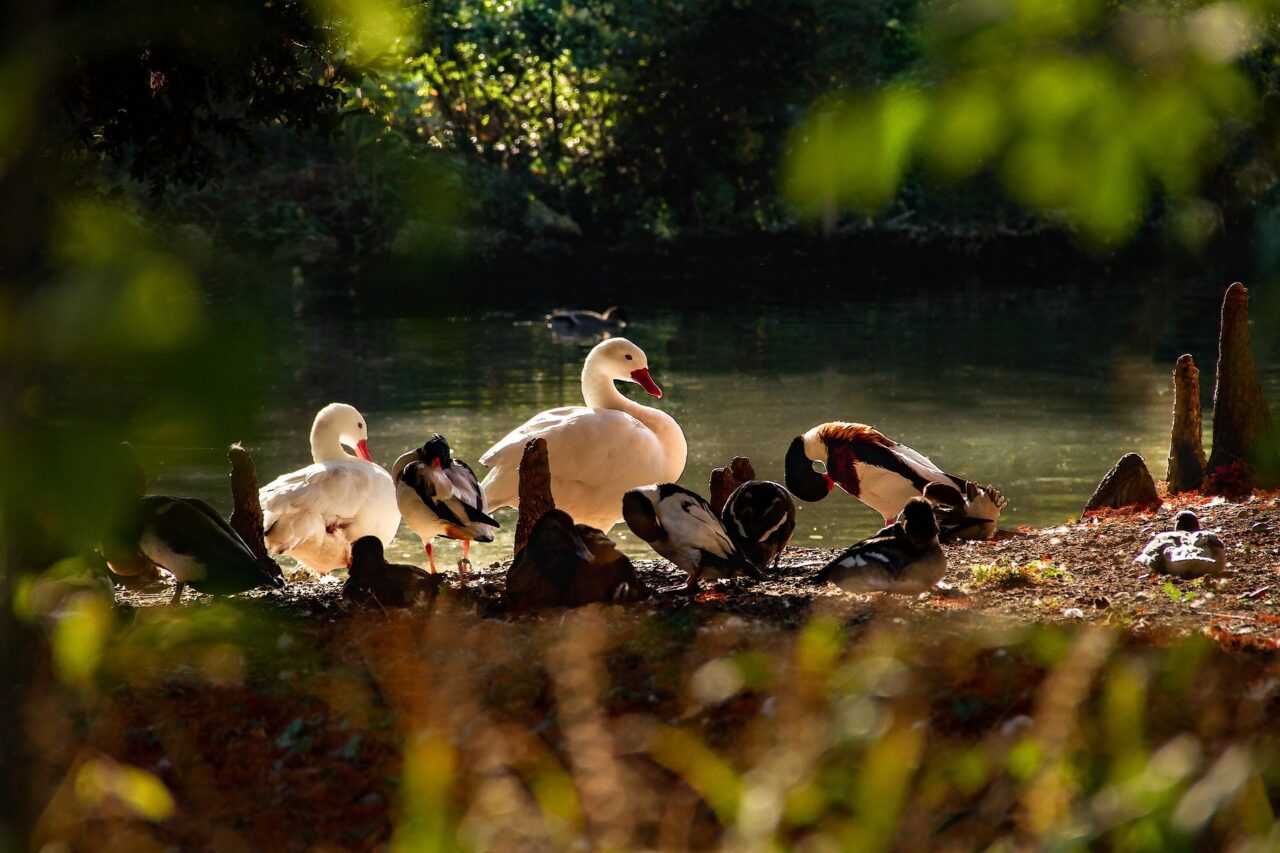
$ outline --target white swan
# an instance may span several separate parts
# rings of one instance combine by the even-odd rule
[[[614,381],[635,382],[656,398],[663,394],[649,374],[646,353],[625,338],[613,338],[594,346],[584,362],[581,383],[585,406],[564,407],[541,412],[498,442],[479,459],[492,469],[482,483],[489,507],[518,506],[518,467],[526,443],[533,438],[546,438],[553,496],[556,507],[568,513],[577,523],[607,531],[622,518],[622,495],[630,489],[656,482],[675,482],[684,470],[687,453],[685,436],[676,421],[664,412],[632,402],[617,390]]]
[[[319,411],[313,423],[310,439],[314,464],[279,477],[260,490],[266,542],[271,553],[287,555],[322,575],[350,563],[351,544],[365,535],[374,535],[387,546],[396,534],[401,519],[394,484],[388,472],[374,462],[368,450],[366,421],[353,406],[333,402]],[[354,456],[344,449],[344,444],[356,450]]]

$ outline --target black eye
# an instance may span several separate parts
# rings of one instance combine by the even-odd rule
[[[359,429],[363,429],[364,427],[363,423],[357,423],[357,428]]]
[[[629,354],[628,354],[624,356],[626,360],[633,360],[633,356]]]

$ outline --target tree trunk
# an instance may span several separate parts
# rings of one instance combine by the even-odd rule
[[[1208,466],[1210,477],[1221,468],[1228,468],[1239,462],[1251,479],[1261,480],[1256,485],[1275,485],[1276,472],[1270,462],[1275,449],[1267,445],[1273,436],[1272,420],[1257,373],[1251,346],[1248,324],[1248,289],[1238,281],[1229,287],[1223,300],[1214,398],[1213,447]]]
[[[1174,395],[1171,440],[1167,465],[1166,480],[1170,494],[1198,490],[1203,483],[1206,466],[1206,460],[1202,442],[1202,422],[1200,396],[1199,371],[1189,353],[1178,358],[1173,374]]]
[[[1157,492],[1154,481],[1142,456],[1136,453],[1128,453],[1123,456],[1102,480],[1083,509],[1085,513],[1096,510],[1127,507],[1146,508],[1159,507],[1162,502]]]
[[[519,552],[525,545],[534,526],[544,514],[555,507],[551,488],[549,460],[546,439],[536,438],[526,443],[519,467],[519,483],[518,488],[519,512],[515,536],[515,553]]]
[[[265,544],[263,514],[259,498],[259,488],[255,465],[250,454],[237,442],[229,447],[228,456],[231,463],[231,487],[233,502],[233,510],[230,520],[231,527],[240,535],[258,561],[269,562],[271,558]]]
[[[710,477],[709,490],[709,504],[714,512],[719,515],[733,492],[738,486],[755,478],[754,470],[749,458],[740,456],[733,458],[729,466],[713,469]]]

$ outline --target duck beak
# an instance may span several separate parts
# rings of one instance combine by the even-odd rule
[[[367,440],[360,440],[356,446],[357,455],[362,459],[366,461],[375,462],[368,448],[368,441]]]
[[[828,494],[833,490],[837,484],[832,477],[828,474],[824,472],[822,475],[826,482]]]
[[[647,393],[655,397],[659,398],[663,397],[663,392],[652,378],[647,368],[641,368],[632,371],[630,375],[633,381],[640,385]]]

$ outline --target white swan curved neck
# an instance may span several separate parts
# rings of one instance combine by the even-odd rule
[[[313,424],[310,440],[313,462],[321,463],[350,460],[359,458],[347,452],[342,445],[340,431],[334,424],[323,418],[318,418]]]

